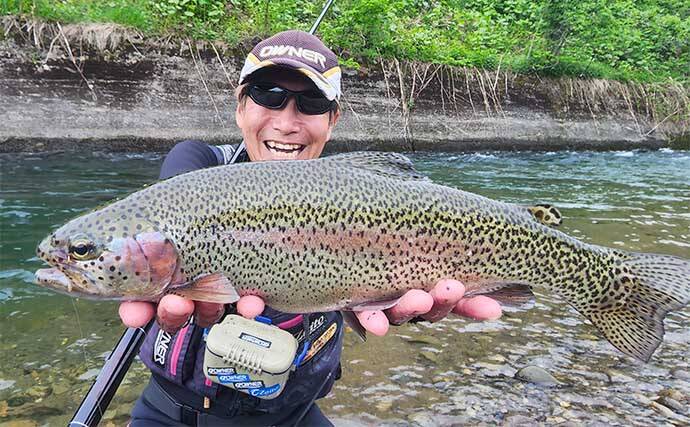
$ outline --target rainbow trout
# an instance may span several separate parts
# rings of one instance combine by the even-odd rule
[[[594,324],[613,345],[630,356],[647,361],[663,339],[663,316],[686,305],[690,298],[690,262],[674,256],[634,253],[584,243],[541,223],[529,208],[497,201],[433,183],[415,171],[409,160],[402,155],[381,153],[350,153],[314,160],[239,164],[195,171],[157,183],[67,223],[41,242],[36,253],[54,267],[36,271],[37,283],[71,295],[103,299],[156,301],[169,292],[194,299],[227,303],[236,301],[239,295],[257,294],[275,309],[296,313],[339,310],[354,310],[387,305],[410,289],[430,290],[441,278],[453,278],[464,282],[468,295],[486,294],[499,299],[517,299],[533,285],[563,298]]]

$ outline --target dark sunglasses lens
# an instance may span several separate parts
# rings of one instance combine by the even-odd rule
[[[285,91],[278,87],[250,86],[249,93],[250,97],[257,103],[265,107],[273,109],[281,108],[288,95]]]
[[[311,115],[322,114],[331,110],[333,102],[324,97],[320,92],[306,92],[298,95],[298,107],[303,113]]]

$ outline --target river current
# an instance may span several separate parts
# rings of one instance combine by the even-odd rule
[[[647,365],[619,354],[578,314],[552,295],[539,294],[535,307],[528,311],[510,311],[497,321],[475,322],[452,316],[436,324],[420,323],[393,328],[389,335],[362,343],[351,333],[347,334],[342,362],[343,374],[330,395],[319,402],[322,409],[338,425],[520,425],[524,424],[573,425],[685,425],[690,422],[690,308],[667,317],[665,341]],[[82,212],[155,181],[163,156],[159,154],[69,153],[0,155],[0,425],[6,421],[23,421],[27,425],[64,425],[69,419],[122,330],[115,303],[72,299],[32,285],[33,272],[42,265],[33,253],[36,245],[50,230]],[[562,230],[587,242],[633,251],[664,253],[690,258],[690,151],[661,151],[443,154],[419,153],[410,154],[417,167],[434,181],[496,199],[523,204],[549,203],[559,208],[564,217]],[[140,362],[134,363],[101,425],[122,425],[147,379],[147,371]],[[550,386],[516,379],[519,370],[529,366],[543,368],[559,383]]]

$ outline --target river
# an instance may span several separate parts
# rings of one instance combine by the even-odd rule
[[[667,317],[665,341],[648,365],[637,362],[616,351],[579,314],[550,295],[539,294],[537,304],[530,311],[508,312],[498,321],[478,322],[452,317],[435,324],[421,323],[394,328],[388,336],[361,343],[351,333],[347,334],[343,359],[343,377],[319,406],[339,425],[378,425],[523,424],[653,425],[689,423],[690,389],[690,316],[688,310]],[[70,299],[32,285],[33,272],[42,265],[33,253],[37,242],[53,228],[84,211],[154,181],[163,158],[162,154],[88,153],[1,154],[0,240],[0,422],[23,421],[25,425],[62,425],[69,419],[123,328],[118,320],[116,303]],[[502,153],[411,153],[417,168],[437,182],[496,199],[522,204],[551,203],[565,216],[562,230],[587,242],[633,251],[665,253],[690,258],[690,151],[662,151]],[[122,425],[146,380],[146,369],[136,361],[104,418],[103,425]],[[560,384],[547,386],[517,380],[514,373],[526,366],[538,366],[551,373]]]

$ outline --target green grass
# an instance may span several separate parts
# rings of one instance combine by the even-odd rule
[[[566,0],[558,2],[545,0],[337,0],[318,31],[326,43],[333,47],[345,63],[350,66],[391,57],[437,63],[493,69],[511,69],[517,72],[555,76],[592,77],[647,82],[690,81],[690,3],[686,0],[647,0],[643,2],[631,0]],[[24,15],[51,21],[70,23],[87,22],[111,22],[134,28],[150,35],[171,34],[205,40],[222,40],[231,46],[290,28],[308,29],[320,11],[322,2],[312,0],[0,0],[0,14]]]

